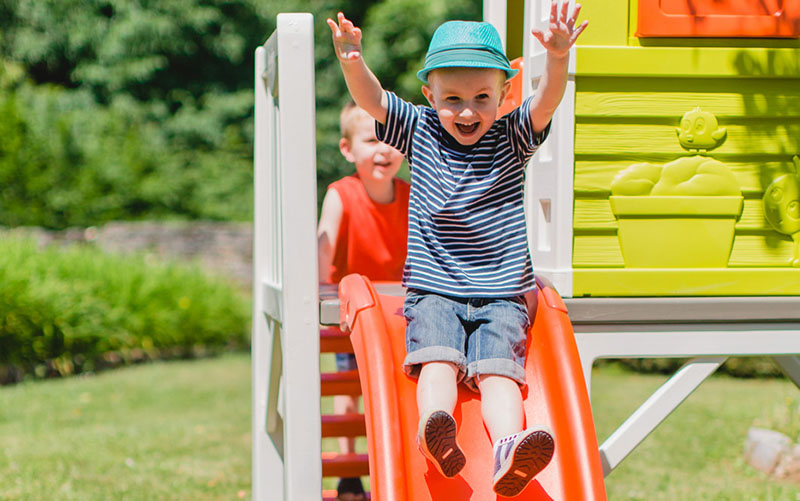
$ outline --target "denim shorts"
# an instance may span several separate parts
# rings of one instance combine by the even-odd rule
[[[530,322],[524,296],[501,298],[458,298],[412,289],[408,289],[403,310],[407,322],[406,335],[406,345],[407,355],[404,362],[404,372],[413,377],[417,377],[423,363],[431,362],[451,362],[459,368],[459,381],[463,380],[471,390],[476,391],[481,375],[498,375],[508,377],[524,387],[525,379],[526,336]]]
[[[357,365],[355,355],[351,353],[336,353],[335,356],[337,371],[341,372],[353,370],[357,370]]]

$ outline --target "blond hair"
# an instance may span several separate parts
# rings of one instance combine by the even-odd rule
[[[363,118],[367,118],[372,119],[372,117],[364,110],[358,106],[355,102],[352,100],[345,104],[340,113],[340,132],[342,138],[351,139],[354,125],[357,121]]]

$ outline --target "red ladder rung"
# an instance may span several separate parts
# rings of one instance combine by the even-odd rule
[[[353,348],[348,334],[343,333],[339,328],[322,328],[320,331],[320,353],[353,353]]]
[[[360,437],[366,435],[365,417],[363,414],[351,413],[350,414],[334,415],[322,415],[321,432],[322,437]]]
[[[348,395],[361,395],[361,387],[357,370],[346,371],[331,373],[325,373],[321,374],[321,396]]]
[[[329,452],[322,452],[322,473],[323,477],[344,477],[369,476],[369,459],[367,454],[350,453],[344,454]]]

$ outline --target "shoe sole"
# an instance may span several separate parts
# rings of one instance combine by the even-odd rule
[[[494,482],[494,491],[498,494],[505,497],[512,497],[521,493],[532,479],[545,468],[552,458],[554,451],[554,442],[552,436],[545,431],[541,430],[532,433],[520,441],[513,453],[512,461],[500,478]]]
[[[465,455],[458,445],[456,439],[457,428],[455,420],[447,413],[443,411],[436,411],[425,422],[423,451],[444,477],[452,478],[462,470],[466,463]]]

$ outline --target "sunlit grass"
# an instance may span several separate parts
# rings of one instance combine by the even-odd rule
[[[772,480],[762,473],[750,467],[743,458],[743,444],[749,427],[756,425],[780,428],[780,419],[794,412],[796,421],[798,389],[787,380],[765,379],[737,379],[720,376],[707,380],[606,478],[608,500],[749,500],[778,500],[795,501],[800,499],[800,485]],[[602,443],[617,426],[665,380],[666,376],[644,375],[618,370],[612,366],[593,372],[592,402],[598,438]]]
[[[89,376],[34,382],[0,388],[0,500],[209,500],[250,498],[250,359],[245,353],[213,359],[141,365]]]
[[[146,364],[83,377],[30,382],[0,388],[0,500],[209,500],[250,498],[250,357],[246,354],[234,354],[215,359]],[[718,500],[799,501],[800,487],[792,483],[774,481],[748,466],[741,456],[747,429],[754,424],[773,426],[790,433],[797,421],[798,389],[785,380],[749,380],[715,377],[706,382],[607,478],[608,500]],[[593,371],[593,403],[599,438],[603,440],[666,378],[620,371],[612,366]],[[337,440],[325,439],[322,449],[337,450]],[[324,488],[334,488],[336,479],[325,479]],[[323,398],[323,411],[330,412],[330,399]],[[325,371],[333,364],[324,356]],[[356,447],[364,451],[363,438]]]

